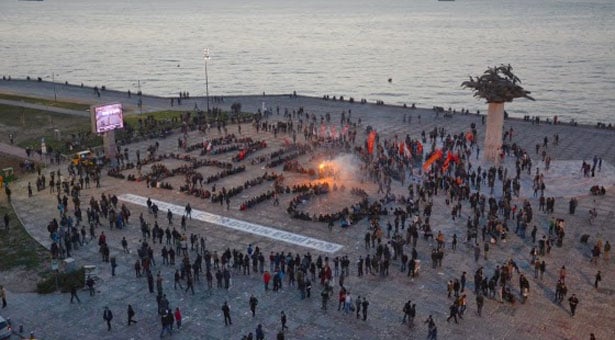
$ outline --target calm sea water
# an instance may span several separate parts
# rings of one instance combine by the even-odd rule
[[[613,122],[612,101],[615,91],[615,0],[461,0],[446,2],[431,0],[398,0],[376,1],[356,0],[258,1],[166,0],[56,0],[32,1],[0,0],[0,73],[15,77],[38,76],[69,82],[136,90],[139,81],[144,92],[161,95],[173,95],[182,90],[194,95],[205,94],[203,48],[209,48],[211,56],[208,66],[210,94],[288,93],[294,90],[301,94],[320,96],[326,94],[431,107],[437,105],[486,110],[484,103],[473,98],[471,92],[459,87],[469,74],[481,74],[487,66],[509,62],[538,101],[532,102],[522,99],[506,106],[511,115],[558,115],[562,118],[588,122],[604,121]]]

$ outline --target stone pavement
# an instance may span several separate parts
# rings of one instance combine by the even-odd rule
[[[26,150],[20,147],[13,145],[4,143],[0,143],[0,155],[7,155],[23,159],[27,159],[35,161],[40,161],[40,157],[34,152],[31,153],[30,157],[27,157],[27,155]]]
[[[419,277],[411,281],[397,270],[400,264],[394,260],[390,276],[384,279],[376,276],[357,278],[355,261],[366,254],[362,240],[368,223],[364,220],[348,229],[335,228],[329,233],[325,224],[293,220],[284,212],[292,195],[283,195],[277,208],[267,201],[245,212],[237,210],[241,201],[268,189],[269,183],[253,187],[232,199],[230,209],[171,190],[147,189],[145,184],[104,177],[101,189],[83,190],[82,203],[101,194],[133,194],[179,205],[190,201],[193,208],[341,244],[345,247],[332,256],[348,255],[351,260],[350,275],[345,284],[354,296],[367,296],[370,302],[368,321],[363,322],[336,310],[337,288],[329,304],[330,309],[327,313],[320,311],[320,284],[314,281],[311,299],[300,301],[298,291],[286,287],[280,292],[265,292],[259,275],[234,274],[230,291],[215,289],[210,292],[202,282],[195,285],[195,295],[172,289],[174,268],[158,264],[153,270],[160,270],[164,278],[164,288],[172,307],[178,306],[184,311],[183,329],[172,337],[179,339],[239,339],[262,323],[270,340],[280,327],[279,314],[283,309],[289,317],[287,339],[378,339],[425,338],[427,331],[422,322],[430,313],[434,316],[441,339],[523,339],[533,337],[543,339],[586,339],[592,331],[600,339],[614,338],[615,310],[613,263],[589,265],[590,246],[578,243],[581,234],[591,234],[590,244],[599,237],[614,242],[615,234],[611,226],[615,204],[611,177],[598,173],[594,183],[607,183],[607,196],[589,197],[586,190],[577,192],[579,203],[576,215],[567,215],[568,197],[557,197],[554,217],[564,218],[568,227],[563,248],[555,247],[547,258],[547,272],[543,282],[534,280],[529,263],[530,242],[511,234],[507,242],[493,247],[487,261],[473,262],[472,249],[461,242],[456,252],[452,252],[448,245],[443,267],[436,270],[430,268],[429,252],[432,245],[420,239],[417,248],[422,265]],[[96,264],[102,281],[95,297],[80,292],[81,304],[70,304],[68,294],[9,294],[9,307],[1,312],[43,339],[150,339],[159,335],[160,327],[154,294],[148,294],[145,279],[135,279],[132,265],[136,258],[135,250],[141,236],[136,221],[141,211],[151,224],[154,218],[138,205],[128,205],[132,212],[131,222],[125,230],[109,230],[103,227],[114,256],[118,259],[117,275],[112,277],[108,266],[101,262],[95,241],[74,252],[78,265]],[[332,113],[332,121],[339,121],[339,112],[352,108],[352,119],[362,118],[364,126],[373,125],[385,139],[394,135],[418,137],[421,131],[441,127],[453,132],[465,131],[473,121],[479,127],[479,140],[483,133],[479,117],[455,115],[451,119],[437,118],[428,110],[411,111],[397,108],[323,101],[309,98],[268,97],[268,105],[297,110],[301,105],[309,112]],[[445,323],[450,301],[446,296],[446,282],[466,271],[471,290],[472,275],[478,266],[485,266],[487,275],[492,276],[495,265],[513,257],[530,280],[531,293],[528,303],[511,306],[487,299],[482,319],[475,315],[474,294],[470,292],[466,316],[459,325]],[[584,127],[536,125],[517,120],[506,121],[506,127],[512,126],[518,134],[513,139],[533,154],[534,144],[542,142],[542,137],[560,133],[560,144],[550,151],[555,160],[588,161],[597,153],[611,166],[615,163],[615,132]],[[28,199],[25,187],[29,178],[24,178],[13,187],[13,206],[31,235],[45,246],[50,246],[46,225],[50,219],[57,216],[55,195],[43,190]],[[188,222],[188,232],[206,236],[208,249],[220,252],[229,247],[244,251],[249,243],[258,246],[267,254],[271,250],[318,254],[311,250],[242,232],[233,231],[193,220]],[[449,244],[452,232],[463,238],[468,208],[464,206],[461,219],[451,220],[448,208],[442,195],[435,198],[432,222],[435,231],[443,230]],[[558,270],[563,265],[567,266],[569,294],[576,293],[581,301],[576,318],[570,318],[567,304],[560,306],[552,302]],[[334,211],[353,202],[351,195],[335,192],[305,205],[306,210]],[[260,132],[243,125],[243,136],[268,140],[268,147],[255,155],[268,153],[283,145],[285,136]],[[217,183],[218,188],[235,186],[264,172],[260,165],[247,165],[247,172],[225,178]],[[401,321],[403,304],[408,298],[417,304],[416,329],[410,330]],[[177,152],[177,134],[160,141],[160,153]],[[220,307],[225,299],[230,302],[233,326],[224,327]],[[114,313],[113,330],[107,333],[102,317],[103,306],[109,306]],[[549,215],[535,212],[540,235],[547,232]],[[128,327],[125,323],[128,302],[135,308],[138,324]],[[137,149],[143,154],[153,140],[127,145],[131,159]],[[256,319],[249,316],[248,299],[251,293],[259,299]],[[576,177],[559,175],[552,186],[559,190]],[[306,178],[296,174],[284,173],[286,184],[306,182]],[[603,270],[603,279],[600,290],[592,287],[595,270]],[[300,159],[301,163],[316,166],[323,157],[307,155]],[[587,210],[596,206],[599,218],[589,226]],[[121,252],[120,240],[124,235],[129,241],[131,254]],[[377,187],[371,183],[361,183],[362,188],[375,198]],[[241,102],[245,108],[257,107],[258,95]],[[189,144],[201,141],[204,136],[192,131],[189,135]],[[199,169],[205,176],[220,171],[215,168],[206,167]],[[165,180],[176,186],[184,180],[181,175]],[[403,111],[414,116],[411,124],[402,122]],[[214,158],[228,161],[235,154],[227,153]],[[405,193],[402,185],[396,185],[394,191],[399,194]],[[153,246],[160,262],[160,245]],[[160,225],[164,226],[167,222],[161,211]],[[358,133],[357,142],[362,143],[365,135]],[[235,126],[229,126],[229,133],[237,133]],[[218,136],[213,130],[205,137]],[[537,207],[537,199],[529,198]],[[551,195],[548,186],[545,195]]]

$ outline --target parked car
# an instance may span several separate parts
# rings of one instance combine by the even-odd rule
[[[0,339],[7,339],[11,337],[12,333],[12,328],[10,319],[6,319],[1,316],[0,317]]]

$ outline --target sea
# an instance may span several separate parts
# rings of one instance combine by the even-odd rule
[[[224,1],[202,0],[52,0],[34,1],[0,0],[0,74],[16,78],[39,77],[49,80],[135,91],[164,96],[175,96],[181,91],[200,97],[206,93],[206,77],[210,95],[292,93],[320,97],[324,95],[410,105],[486,111],[486,104],[460,85],[469,75],[481,75],[487,67],[510,63],[526,89],[531,91],[536,100],[519,99],[505,105],[510,116],[542,116],[589,123],[615,123],[612,100],[615,96],[615,0],[470,0],[441,1],[433,0],[230,0]],[[207,48],[209,59],[203,57]]]

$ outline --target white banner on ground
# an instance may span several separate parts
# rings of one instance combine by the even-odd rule
[[[332,253],[336,252],[343,248],[342,245],[321,240],[286,231],[281,230],[231,218],[202,211],[193,209],[191,213],[193,219],[232,229],[257,235],[284,242],[318,250],[323,252]],[[185,214],[185,207],[165,202],[151,199],[151,201],[158,206],[160,213],[164,215],[169,208],[174,215],[181,215]],[[142,196],[131,194],[123,194],[117,197],[120,200],[142,206],[147,206],[147,198]]]

